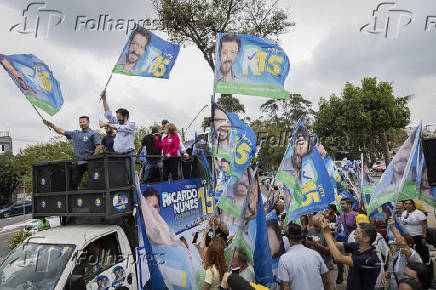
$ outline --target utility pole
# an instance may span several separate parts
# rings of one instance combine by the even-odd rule
[[[24,221],[26,220],[25,213],[25,204],[26,198],[25,185],[25,181],[23,181],[23,215]]]

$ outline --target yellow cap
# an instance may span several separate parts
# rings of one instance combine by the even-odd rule
[[[356,224],[359,225],[361,223],[369,223],[369,219],[368,216],[367,216],[364,214],[358,214],[356,217]]]

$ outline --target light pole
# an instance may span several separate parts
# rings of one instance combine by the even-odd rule
[[[25,181],[23,181],[23,216],[24,220],[26,220],[25,213],[25,199],[26,195],[25,188]]]

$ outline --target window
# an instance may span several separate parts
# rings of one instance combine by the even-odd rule
[[[82,275],[84,279],[85,283],[87,283],[104,271],[116,264],[120,263],[122,260],[121,252],[118,240],[117,233],[113,233],[100,238],[90,243],[76,259],[76,266],[72,273],[75,275]]]
[[[1,151],[4,152],[5,150],[5,145],[1,145]]]

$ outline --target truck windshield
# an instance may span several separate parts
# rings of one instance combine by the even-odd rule
[[[72,245],[44,244],[28,243],[19,246],[10,254],[0,267],[0,289],[54,289],[59,278],[73,252],[75,247]]]

